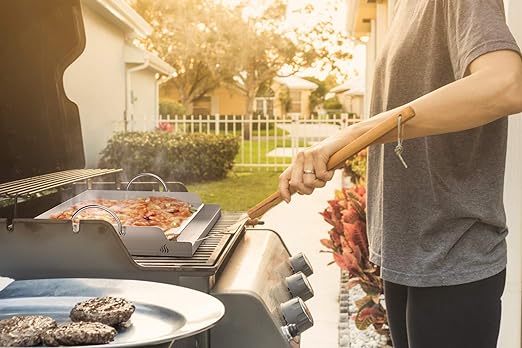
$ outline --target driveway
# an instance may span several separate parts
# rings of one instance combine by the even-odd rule
[[[327,205],[327,201],[333,199],[335,189],[341,188],[341,172],[337,171],[333,179],[327,185],[310,196],[293,195],[291,204],[282,203],[271,210],[264,216],[265,225],[259,227],[276,230],[282,237],[292,254],[304,252],[314,267],[314,274],[309,278],[315,293],[314,297],[307,302],[315,322],[314,326],[302,335],[301,348],[338,348],[338,337],[339,307],[338,300],[340,284],[340,269],[335,265],[327,265],[332,259],[331,253],[320,253],[323,248],[319,240],[326,237],[330,227],[319,214]]]

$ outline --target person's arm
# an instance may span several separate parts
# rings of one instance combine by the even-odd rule
[[[299,153],[291,166],[281,174],[279,184],[280,194],[285,201],[290,202],[291,191],[306,194],[312,193],[315,188],[322,187],[332,178],[334,172],[326,170],[326,163],[332,154],[388,117],[405,106],[412,106],[417,116],[404,125],[403,135],[405,139],[462,131],[482,126],[496,120],[522,111],[522,58],[516,51],[502,50],[485,54],[474,60],[469,66],[469,74],[465,77],[438,89],[396,109],[387,111],[345,129],[310,148]],[[393,132],[380,139],[379,144],[397,140],[397,133]],[[302,173],[304,169],[316,171],[314,176]]]

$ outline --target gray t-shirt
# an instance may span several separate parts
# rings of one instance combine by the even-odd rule
[[[413,139],[404,142],[404,157],[410,168],[405,169],[394,153],[395,144],[372,146],[369,151],[368,174],[368,233],[370,245],[370,260],[381,266],[382,279],[404,285],[424,287],[461,284],[486,278],[500,272],[506,265],[507,253],[505,239],[507,232],[503,202],[503,187],[508,120],[504,118],[485,126],[463,132]],[[470,63],[484,53],[504,49],[520,51],[505,22],[502,0],[400,0],[386,43],[377,58],[371,105],[371,116],[402,105],[465,76]]]

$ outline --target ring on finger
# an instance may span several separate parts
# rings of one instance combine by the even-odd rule
[[[304,169],[303,172],[303,174],[315,175],[315,171],[312,169]]]

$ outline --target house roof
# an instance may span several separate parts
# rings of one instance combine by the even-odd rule
[[[126,33],[132,37],[140,38],[144,38],[150,35],[153,29],[149,23],[144,19],[128,4],[123,0],[82,0],[82,3],[96,11],[106,19],[123,29]]]
[[[293,76],[283,77],[276,77],[275,76],[274,81],[282,85],[284,85],[290,89],[301,90],[314,90],[318,88],[318,85],[314,83],[297,76],[291,75]]]
[[[361,78],[355,78],[335,87],[328,92],[338,94],[355,95],[364,95],[365,93],[365,84],[363,79]]]
[[[148,62],[150,68],[158,72],[168,76],[172,76],[176,71],[173,67],[164,61],[156,55],[152,53],[142,49],[135,46],[126,45],[124,49],[124,55],[125,63],[132,64],[143,64]]]

